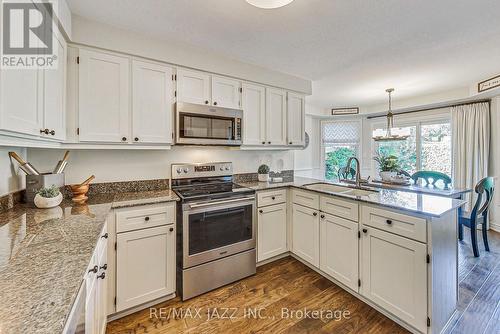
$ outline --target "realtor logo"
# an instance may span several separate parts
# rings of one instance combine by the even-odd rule
[[[1,60],[0,64],[3,69],[24,69],[57,68],[57,58],[53,32],[55,28],[54,15],[54,7],[55,3],[53,1],[9,0],[2,0],[2,25]]]

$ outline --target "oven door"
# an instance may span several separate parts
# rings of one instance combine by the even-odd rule
[[[254,220],[255,197],[248,197],[228,199],[202,203],[188,203],[183,206],[183,267],[184,269],[251,249],[255,248],[255,224]]]

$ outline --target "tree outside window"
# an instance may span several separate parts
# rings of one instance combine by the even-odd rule
[[[359,157],[360,133],[360,122],[356,121],[326,121],[322,123],[322,145],[324,161],[324,166],[325,178],[329,180],[338,180],[338,173],[339,169],[345,167],[349,158],[353,156]]]
[[[402,169],[410,174],[420,170],[438,171],[451,176],[452,163],[451,158],[452,151],[451,142],[451,126],[449,121],[428,124],[421,123],[405,128],[410,130],[410,136],[406,141],[382,142],[377,143],[377,149],[380,154],[387,155],[393,155],[398,157]]]
[[[407,173],[412,174],[417,171],[417,160],[416,137],[416,126],[412,126],[404,129],[410,129],[410,136],[407,140],[399,141],[379,142],[378,150],[380,154],[385,156],[392,155],[397,157],[402,170],[406,171]]]

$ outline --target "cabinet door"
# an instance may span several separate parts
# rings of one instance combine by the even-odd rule
[[[117,312],[145,303],[172,293],[175,291],[175,229],[174,225],[169,225],[152,228],[117,234],[117,301],[116,310]]]
[[[363,226],[362,240],[361,275],[361,294],[404,321],[418,329],[423,333],[427,331],[427,278],[426,245],[422,243],[415,241],[373,228]]]
[[[177,98],[178,102],[183,102],[199,104],[211,104],[210,79],[210,75],[206,73],[183,69],[177,69]]]
[[[172,75],[173,71],[171,67],[134,60],[132,66],[133,70],[132,74],[133,106],[133,138],[134,142],[143,143],[172,143],[173,92]]]
[[[266,112],[265,87],[257,85],[243,83],[242,88],[242,105],[244,121],[243,122],[243,145],[264,145],[266,142]]]
[[[87,272],[85,280],[86,280],[86,292],[85,315],[85,333],[98,333],[98,302],[97,273],[89,270],[94,268],[94,266],[98,266],[98,258],[96,254],[94,254],[90,263],[89,269]]]
[[[320,250],[319,243],[319,216],[317,210],[312,209],[295,204],[293,204],[292,213],[292,252],[304,260],[317,267],[319,267],[319,254]]]
[[[358,223],[327,214],[321,212],[320,234],[321,238],[320,243],[320,269],[348,287],[357,292],[358,290]]]
[[[14,69],[6,70],[1,68],[0,73],[0,129],[30,135],[40,135],[40,131],[43,125],[43,115],[41,105],[41,96],[39,88],[42,83],[42,79],[43,75],[41,70],[21,69],[18,70]]]
[[[237,80],[221,77],[216,76],[212,76],[212,105],[217,106],[228,108],[239,109],[241,108],[241,94],[240,90],[241,86],[241,82]]]
[[[286,203],[264,207],[259,209],[258,222],[258,262],[262,261],[284,253],[287,251],[287,233],[286,219],[287,215],[286,208]]]
[[[304,96],[294,93],[288,92],[287,99],[287,133],[288,145],[301,146],[305,145],[305,119]]]
[[[79,137],[80,141],[99,142],[127,142],[129,138],[129,71],[129,58],[82,49],[80,49],[79,80]]]
[[[49,134],[42,134],[45,137],[61,140],[66,140],[66,109],[65,105],[66,77],[66,63],[67,47],[63,37],[56,33],[55,45],[58,49],[58,65],[57,69],[50,69],[44,70],[44,83],[43,88],[44,92],[43,117],[44,123],[43,128],[50,130]]]
[[[107,315],[107,287],[109,279],[107,269],[107,242],[101,239],[102,247],[101,252],[99,256],[99,272],[96,283],[97,291],[97,298],[96,302],[97,308],[97,333],[102,334],[106,333]]]
[[[267,144],[276,146],[286,145],[286,92],[283,90],[271,88],[266,88],[266,122],[267,126],[266,131]]]

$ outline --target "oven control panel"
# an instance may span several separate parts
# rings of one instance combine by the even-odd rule
[[[233,169],[232,162],[219,162],[215,163],[207,163],[185,164],[172,164],[172,179],[189,178],[205,177],[224,176],[229,176],[233,175]]]

